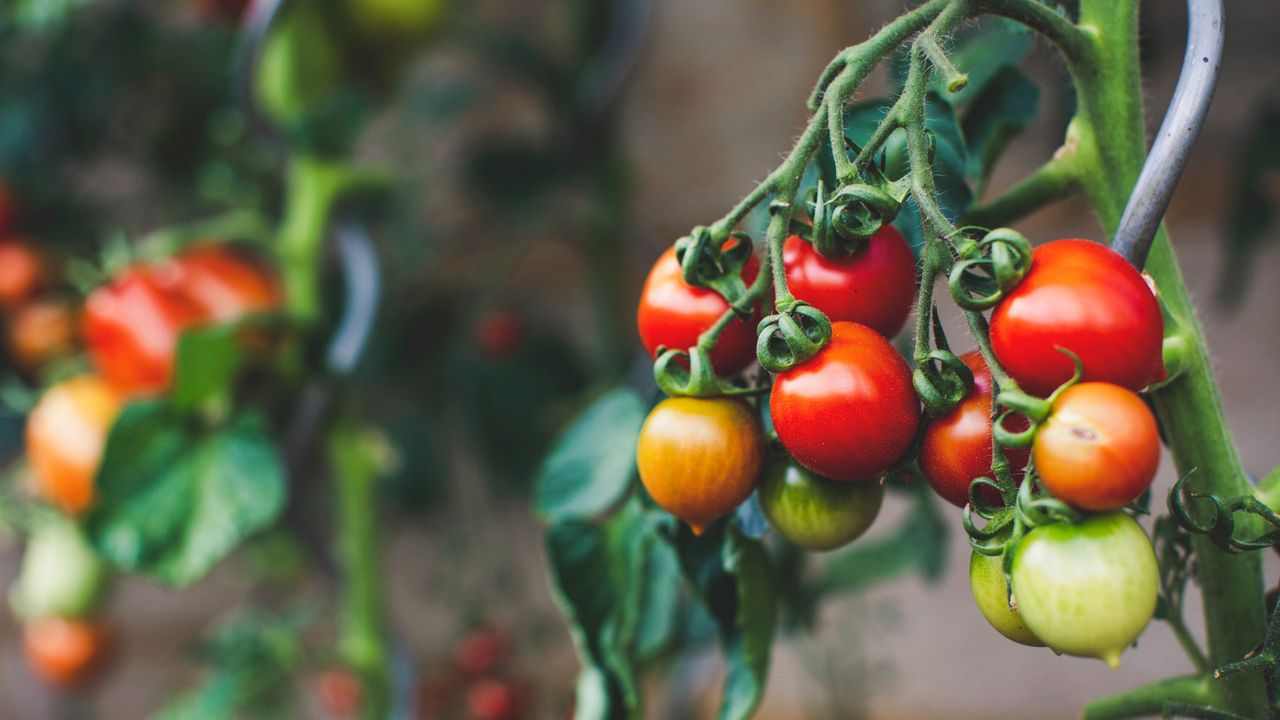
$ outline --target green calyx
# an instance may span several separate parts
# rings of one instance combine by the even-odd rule
[[[763,319],[758,327],[757,358],[761,366],[773,373],[783,372],[810,360],[829,342],[832,332],[831,322],[824,313],[806,303],[792,299],[785,307],[779,302],[779,312]]]
[[[948,278],[948,287],[955,302],[963,309],[974,311],[986,310],[999,303],[1022,279],[1030,269],[1032,252],[1030,244],[1023,235],[1009,228],[998,228],[985,233],[981,239],[957,243],[958,260],[953,267]]]
[[[930,352],[925,360],[919,363],[913,373],[913,386],[923,405],[927,414],[932,417],[939,417],[948,413],[966,397],[973,388],[974,377],[971,369],[950,350],[940,348]]]
[[[733,233],[728,243],[717,241],[710,229],[700,226],[693,229],[690,234],[679,239],[675,244],[676,259],[680,264],[684,280],[691,286],[715,290],[732,306],[748,291],[741,277],[742,270],[752,255],[752,241],[745,233]]]

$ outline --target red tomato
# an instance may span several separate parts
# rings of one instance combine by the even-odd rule
[[[114,391],[100,379],[89,375],[63,381],[49,388],[30,413],[26,427],[26,455],[36,482],[36,490],[42,498],[70,514],[79,514],[92,505],[94,494],[94,478],[101,461],[108,433],[121,408],[120,400]]]
[[[204,319],[217,323],[231,321],[249,314],[279,309],[282,302],[282,292],[276,275],[248,256],[225,245],[204,245],[180,253],[157,267],[153,275],[169,291],[185,296],[201,313]]]
[[[0,241],[0,306],[12,307],[30,298],[46,280],[46,268],[44,260],[32,242],[24,238],[10,237]]]
[[[970,483],[977,477],[992,477],[991,461],[992,449],[992,378],[988,367],[978,350],[960,356],[974,373],[974,385],[969,395],[948,414],[930,421],[924,432],[918,458],[920,468],[935,491],[942,497],[959,508],[968,504]],[[1021,479],[1030,451],[1006,449],[1006,455],[1016,479]],[[1007,428],[1016,431],[1027,428],[1026,418],[1017,417],[1008,420]],[[983,499],[993,505],[999,502],[998,493],[984,491]]]
[[[184,296],[166,289],[147,268],[132,268],[122,273],[109,284],[94,291],[87,299],[82,324],[82,333],[92,360],[99,373],[122,394],[130,395],[160,392],[167,388],[171,379],[177,342],[181,333],[204,319],[204,312]]]
[[[478,681],[468,688],[466,704],[469,717],[475,720],[516,720],[524,716],[525,701],[520,690],[510,683],[498,680],[487,679]]]
[[[73,309],[67,301],[54,299],[32,301],[20,306],[9,316],[7,326],[10,351],[16,363],[28,370],[34,370],[52,360],[70,355],[75,350],[77,320]]]
[[[906,241],[895,228],[886,224],[871,237],[866,247],[846,258],[832,259],[821,256],[811,244],[798,236],[789,237],[784,246],[784,262],[789,290],[796,298],[807,302],[823,312],[833,321],[849,321],[863,324],[888,337],[896,335],[901,329],[913,305],[916,286],[916,262]]]
[[[1093,511],[1117,510],[1126,506],[1142,495],[1154,479],[1159,459],[1159,436],[1154,416],[1140,397],[1131,391],[1113,384],[1093,382],[1074,385],[1063,392],[1054,402],[1052,414],[1037,432],[1033,448],[1036,468],[1045,486],[1055,497],[1081,509]]]
[[[1056,349],[1060,346],[1077,354],[1082,362],[1085,380],[1106,381],[1137,391],[1154,379],[1160,369],[1163,323],[1159,304],[1139,272],[1110,248],[1086,240],[1070,239],[1051,242],[1035,249],[1029,272],[1020,283],[993,311],[990,329],[993,349],[1002,366],[1025,390],[1038,395],[1047,395],[1073,375],[1073,360]]]
[[[901,457],[913,441],[920,419],[919,401],[913,389],[910,368],[889,342],[869,327],[851,322],[834,322],[831,342],[807,362],[778,375],[770,399],[771,416],[780,441],[799,464],[824,477],[839,480],[868,480],[880,476]]]
[[[50,617],[26,623],[23,628],[23,646],[28,665],[37,677],[49,685],[61,689],[75,689],[92,680],[108,655],[110,643],[108,632],[97,622]]]
[[[453,650],[453,662],[456,669],[461,673],[468,676],[478,676],[491,673],[500,666],[508,653],[508,639],[506,634],[501,628],[494,626],[484,626],[469,633],[456,644]]]
[[[362,686],[360,680],[354,672],[346,668],[332,668],[319,673],[312,682],[317,701],[330,713],[341,718],[356,717],[360,710],[362,693]]]
[[[713,325],[728,308],[728,304],[714,290],[692,287],[684,281],[674,248],[669,248],[657,261],[651,270],[642,290],[637,318],[640,337],[648,353],[656,359],[658,347],[685,349],[696,345],[699,335]],[[727,375],[742,371],[754,360],[756,343],[755,324],[738,317],[720,335],[716,346],[710,354],[712,364],[718,373]],[[742,278],[748,285],[754,281],[759,271],[759,262],[752,256],[742,270]]]

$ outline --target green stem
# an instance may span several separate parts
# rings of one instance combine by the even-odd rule
[[[1204,675],[1191,675],[1162,680],[1151,684],[1095,700],[1088,704],[1081,715],[1081,720],[1120,720],[1161,714],[1167,702],[1203,706],[1214,701],[1214,681]]]
[[[331,431],[329,444],[337,508],[337,558],[344,580],[338,625],[338,653],[343,662],[360,676],[363,686],[362,715],[372,720],[388,717],[390,704],[390,675],[387,618],[375,496],[379,464],[376,452],[368,437],[349,425],[340,424]]]
[[[1093,38],[1085,58],[1071,67],[1079,99],[1079,111],[1069,130],[1079,152],[1081,186],[1109,235],[1114,233],[1127,198],[1146,157],[1138,47],[1138,0],[1082,0],[1080,26]],[[1179,474],[1191,474],[1190,485],[1194,491],[1229,497],[1248,494],[1251,490],[1227,426],[1203,334],[1168,236],[1161,228],[1145,267],[1154,279],[1164,303],[1189,343],[1184,372],[1152,394]],[[1263,638],[1265,625],[1261,559],[1257,553],[1230,555],[1217,549],[1207,537],[1198,535],[1193,540],[1197,574],[1204,601],[1209,665],[1217,667],[1241,658]],[[1261,674],[1253,672],[1221,679],[1219,693],[1225,709],[1249,717],[1265,717],[1267,696]]]
[[[1074,151],[1064,147],[1055,158],[1046,163],[1001,195],[986,203],[973,206],[960,218],[960,224],[992,228],[1005,225],[1016,219],[1024,217],[1041,208],[1068,197],[1076,188],[1074,160]]]

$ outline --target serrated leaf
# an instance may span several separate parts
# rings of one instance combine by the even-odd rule
[[[285,496],[284,472],[261,417],[245,414],[228,427],[212,431],[193,426],[167,403],[149,400],[129,405],[112,428],[97,479],[97,502],[85,520],[90,540],[102,555],[121,570],[141,573],[169,586],[185,586],[201,578],[244,539],[273,523],[282,509]]]
[[[980,194],[985,187],[997,160],[1014,137],[1029,126],[1037,117],[1040,91],[1015,67],[1003,67],[994,75],[965,115],[962,125],[969,153],[968,162],[968,175]]]
[[[614,505],[626,491],[634,476],[636,439],[645,414],[644,404],[636,393],[627,389],[616,389],[604,395],[579,416],[560,438],[537,474],[534,491],[534,509],[544,520],[555,521],[569,518],[594,516]]]
[[[229,323],[186,331],[180,336],[175,355],[175,377],[170,399],[178,409],[191,409],[210,399],[228,391],[245,359],[241,345],[237,338],[238,326]]]

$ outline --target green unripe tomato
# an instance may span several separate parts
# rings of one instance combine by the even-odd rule
[[[1062,523],[1038,527],[1031,531],[1017,548],[1011,571],[1013,600],[1027,627],[1053,650],[1071,655],[1098,658],[1117,668],[1121,653],[1137,639],[1152,617],[1157,602],[1158,564],[1151,544],[1144,530],[1123,511],[1090,516],[1078,524]]]
[[[53,616],[66,617],[86,617],[96,613],[105,597],[110,574],[101,560],[87,543],[78,527],[68,519],[59,516],[50,518],[35,526],[27,544],[19,576],[10,591],[9,600],[15,615],[24,620]]]
[[[421,41],[433,35],[442,25],[449,6],[448,0],[345,0],[346,13],[357,31],[372,41]]]
[[[799,547],[813,551],[827,551],[843,546],[860,536],[870,527],[881,507],[885,484],[883,479],[853,482],[827,480],[789,461],[771,461],[767,466],[758,492],[762,510],[774,528],[786,539]]]
[[[1018,611],[1010,606],[1002,564],[1002,556],[991,557],[973,551],[970,558],[969,576],[972,595],[979,610],[992,627],[1003,636],[1019,644],[1041,648],[1045,645],[1026,625]]]
[[[341,50],[321,6],[313,2],[289,3],[281,18],[277,18],[272,25],[262,47],[255,73],[255,95],[266,116],[279,125],[286,126],[294,125],[319,108],[340,90],[343,82],[343,60]]]

